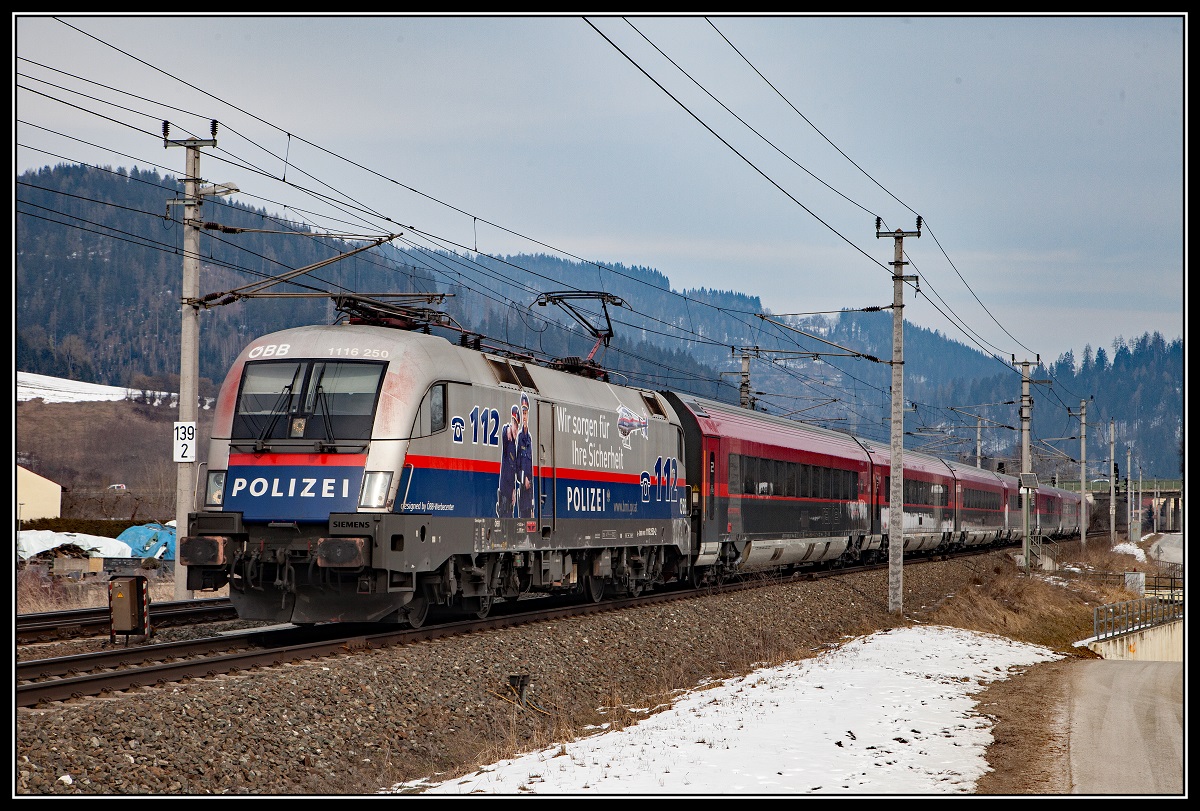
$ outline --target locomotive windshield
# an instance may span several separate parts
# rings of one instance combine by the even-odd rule
[[[269,449],[271,441],[298,440],[316,444],[321,451],[358,450],[369,439],[385,364],[375,362],[269,361],[247,363],[244,370],[232,427],[232,439],[253,441],[257,450]]]

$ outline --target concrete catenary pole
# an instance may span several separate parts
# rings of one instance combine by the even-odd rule
[[[198,193],[200,146],[215,146],[216,140],[187,139],[176,141],[167,141],[168,129],[164,122],[164,146],[182,146],[186,148],[186,174],[184,182],[184,229],[183,274],[181,300],[181,353],[178,408],[178,421],[182,423],[195,422],[197,410],[199,313],[199,228],[196,224],[199,220],[202,200]],[[177,466],[176,511],[176,549],[187,531],[188,515],[192,505],[195,488],[195,461],[179,461]],[[186,568],[179,564],[177,555],[174,578],[176,600],[189,599],[191,595],[186,583]]]
[[[199,369],[199,292],[201,209],[204,195],[229,195],[239,190],[232,183],[200,187],[200,147],[216,147],[217,120],[212,120],[210,139],[169,139],[170,123],[163,121],[164,147],[184,147],[186,151],[186,175],[184,181],[184,199],[180,202],[184,207],[183,224],[184,228],[183,273],[181,296],[181,353],[178,412],[178,422],[196,427]],[[188,530],[188,516],[194,502],[196,479],[196,446],[200,439],[197,433],[190,438],[190,458],[178,461],[176,496],[176,555],[174,579],[175,598],[180,601],[191,597],[186,581],[186,567],[180,565],[178,558],[179,543]]]
[[[1143,470],[1139,463],[1139,472],[1138,487],[1135,501],[1137,516],[1137,530],[1139,539],[1143,530],[1144,522],[1143,518],[1144,506],[1144,487]]]
[[[1021,496],[1022,514],[1024,533],[1024,562],[1026,573],[1030,571],[1031,559],[1035,555],[1034,546],[1031,536],[1029,512],[1031,498],[1036,511],[1037,484],[1032,465],[1030,446],[1030,433],[1033,399],[1030,393],[1030,384],[1050,385],[1051,381],[1044,379],[1031,380],[1029,376],[1030,360],[1021,361],[1022,391],[1020,406],[1021,432],[1021,471],[1019,489]],[[1039,536],[1036,555],[1040,556],[1041,541]],[[1034,362],[1040,367],[1040,353]],[[1011,360],[1013,365],[1017,365],[1014,355]]]
[[[903,240],[905,236],[920,237],[922,219],[919,215],[916,220],[916,231],[908,232],[898,229],[892,232],[880,232],[881,218],[876,219],[877,238],[888,236],[894,238],[893,281],[893,348],[891,364],[892,377],[890,419],[890,484],[888,520],[889,578],[889,611],[894,614],[903,614],[903,506],[904,502],[903,451],[904,432],[903,417],[903,286],[905,282],[917,282],[917,276],[903,276],[903,267],[908,263],[903,260]]]
[[[1029,372],[1030,361],[1026,360],[1021,363],[1022,387],[1020,406],[1021,446],[1021,474],[1031,473],[1030,439],[1029,432],[1032,402],[1031,402]],[[1030,534],[1029,505],[1031,494],[1026,492],[1025,477],[1021,476],[1020,484],[1023,530],[1023,560],[1026,573],[1030,572]]]
[[[1116,505],[1115,498],[1116,494],[1115,487],[1115,421],[1110,418],[1109,441],[1109,500],[1110,546],[1116,546]]]
[[[748,408],[751,406],[749,366],[750,358],[749,353],[743,352],[741,358],[741,381],[739,386],[740,400],[740,404],[742,408]]]
[[[1087,426],[1086,419],[1086,400],[1081,400],[1080,414],[1081,418],[1081,475],[1081,501],[1080,532],[1081,546],[1086,546],[1087,527],[1088,523],[1087,490],[1087,463],[1086,430]]]
[[[1132,444],[1127,444],[1127,448],[1126,483],[1125,489],[1126,493],[1126,514],[1127,540],[1133,542],[1135,539],[1133,531],[1133,515],[1132,508],[1133,504],[1132,483],[1131,454]]]

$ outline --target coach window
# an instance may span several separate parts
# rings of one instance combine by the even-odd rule
[[[741,468],[740,461],[740,455],[731,453],[728,458],[728,473],[727,484],[728,490],[731,495],[737,494],[742,492]]]
[[[743,487],[742,492],[748,494],[756,494],[758,490],[757,486],[758,480],[758,471],[757,458],[749,456],[742,456],[741,460],[743,468]]]

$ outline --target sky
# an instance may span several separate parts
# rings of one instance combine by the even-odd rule
[[[891,305],[892,231],[923,231],[904,240],[907,273],[921,278],[905,292],[905,319],[991,354],[1033,362],[1160,330],[1168,341],[1185,331],[1186,15],[1156,16],[412,16],[47,16],[14,14],[14,173],[68,161],[185,175],[184,149],[163,147],[162,120],[172,121],[171,138],[211,138],[209,120],[219,121],[216,146],[204,149],[199,172],[208,181],[238,185],[237,201],[344,234],[405,233],[396,243],[500,255],[534,253],[659,270],[676,290],[704,288],[747,292],[775,315]]]

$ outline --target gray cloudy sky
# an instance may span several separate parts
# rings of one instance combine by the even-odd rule
[[[889,229],[914,230],[916,215],[924,217],[922,236],[904,243],[923,295],[906,294],[906,319],[986,351],[1043,360],[1155,331],[1180,338],[1186,321],[1184,268],[1186,16],[955,17],[663,16],[651,17],[13,16],[15,171],[65,161],[184,172],[184,150],[163,148],[160,121],[172,120],[172,137],[208,137],[208,119],[221,121],[217,149],[206,149],[200,170],[208,179],[238,183],[241,201],[274,212],[289,206],[320,227],[382,234],[388,219],[454,244],[492,254],[544,252],[656,268],[678,289],[707,287],[752,293],[775,314],[891,304],[892,240],[876,238],[875,216]],[[377,214],[360,219],[293,187],[319,189]]]

